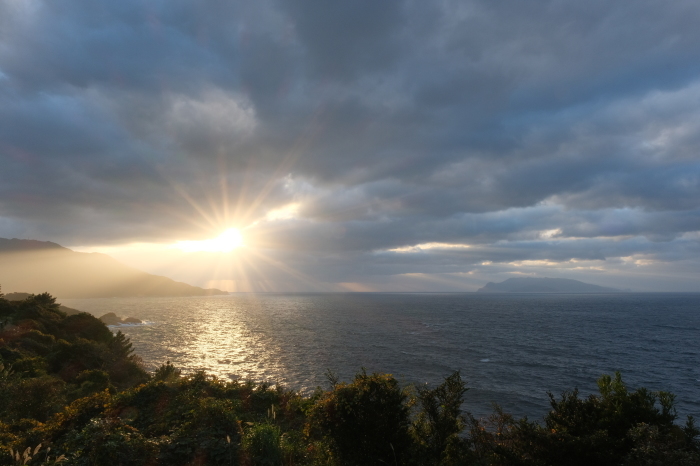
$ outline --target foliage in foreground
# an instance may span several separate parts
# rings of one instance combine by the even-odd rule
[[[391,375],[358,373],[352,382],[342,383],[330,376],[331,388],[306,397],[280,387],[250,382],[226,382],[201,372],[185,376],[168,362],[152,374],[146,374],[123,334],[113,335],[100,321],[89,315],[65,316],[58,309],[54,299],[45,293],[17,303],[0,299],[0,465],[28,464],[115,465],[408,465],[700,465],[700,433],[690,417],[684,426],[679,426],[671,393],[627,389],[619,374],[599,379],[599,394],[581,398],[577,391],[550,396],[551,410],[540,423],[514,418],[498,409],[487,419],[479,420],[460,411],[467,389],[458,372],[451,375],[438,387],[401,387]]]

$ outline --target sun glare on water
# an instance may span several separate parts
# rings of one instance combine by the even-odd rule
[[[217,237],[212,239],[197,241],[180,241],[172,246],[186,252],[215,252],[228,253],[242,246],[243,244],[243,239],[239,230],[235,228],[232,228],[227,230]]]

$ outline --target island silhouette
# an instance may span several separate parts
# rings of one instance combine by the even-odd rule
[[[491,282],[487,283],[484,287],[478,289],[477,292],[500,293],[614,293],[621,292],[621,290],[587,283],[572,279],[555,278],[517,277],[513,277],[499,283]]]

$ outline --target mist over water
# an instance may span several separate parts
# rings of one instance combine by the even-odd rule
[[[677,395],[679,414],[700,416],[700,294],[525,295],[439,294],[243,294],[217,297],[80,299],[60,300],[64,304],[99,316],[108,312],[146,320],[148,325],[121,327],[150,370],[169,360],[186,372],[202,369],[221,377],[272,381],[303,391],[329,386],[324,374],[328,368],[344,380],[349,380],[360,368],[391,373],[404,383],[440,383],[442,378],[459,369],[469,388],[465,408],[477,416],[489,415],[493,401],[514,415],[540,418],[548,409],[547,390],[556,393],[578,387],[583,394],[596,392],[595,380],[602,374],[620,370],[629,388],[644,386],[652,390],[669,390]]]

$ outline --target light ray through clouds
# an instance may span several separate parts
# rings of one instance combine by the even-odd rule
[[[700,36],[700,3],[598,2],[581,9],[577,2],[429,2],[401,1],[337,3],[305,0],[144,5],[133,0],[96,3],[0,0],[0,236],[50,240],[81,251],[103,251],[134,267],[201,286],[216,282],[236,290],[462,291],[518,274],[571,278],[619,288],[700,291]],[[244,245],[188,252],[168,247],[177,243],[208,245],[230,228],[240,231]]]

